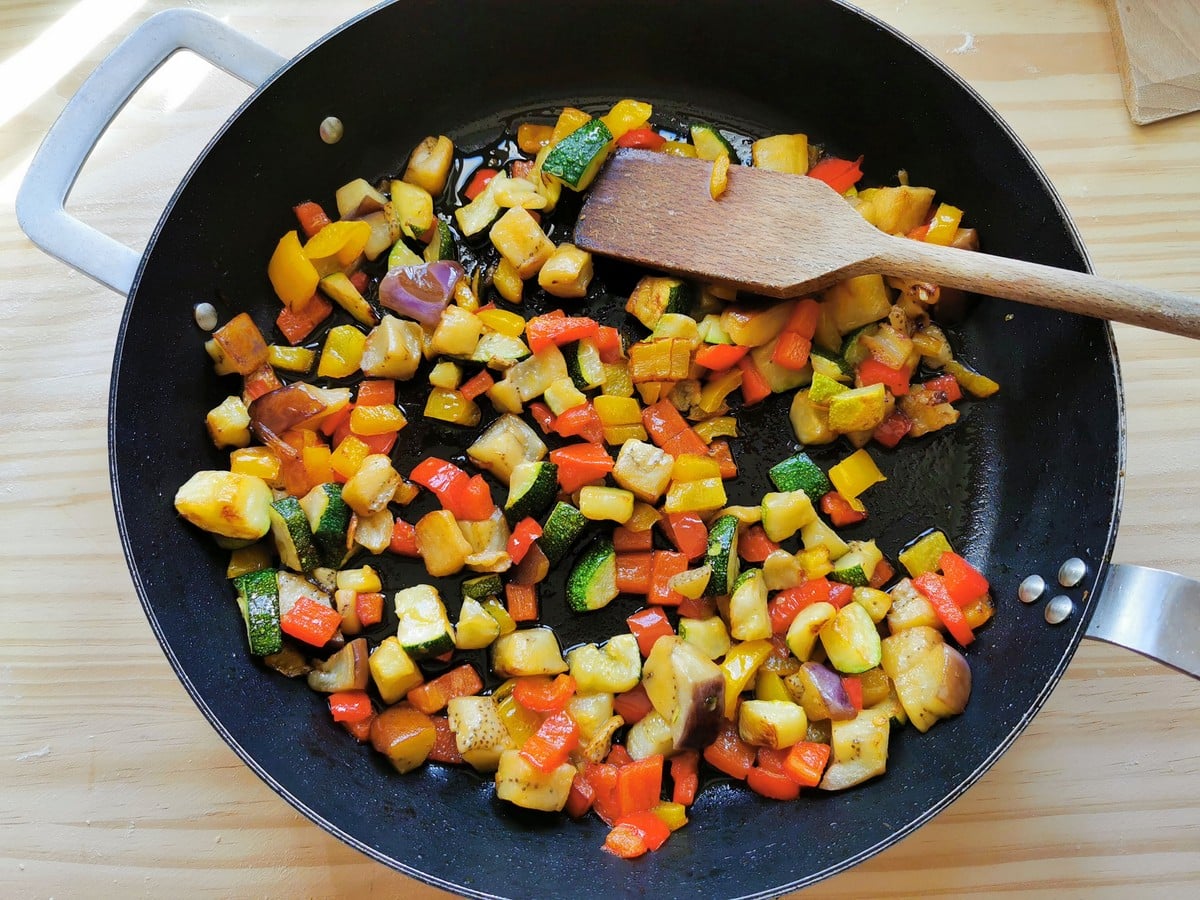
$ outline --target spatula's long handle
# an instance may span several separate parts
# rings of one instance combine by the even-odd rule
[[[941,285],[960,288],[980,293],[1194,338],[1200,337],[1200,300],[1187,295],[1151,289],[1057,268],[1001,257],[895,238],[889,240],[884,250],[873,262],[881,273],[928,280]]]

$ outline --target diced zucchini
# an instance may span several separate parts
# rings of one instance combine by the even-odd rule
[[[850,382],[854,376],[854,366],[841,356],[821,348],[814,347],[810,354],[810,361],[814,374],[819,373],[837,382]]]
[[[429,585],[417,585],[397,592],[394,599],[398,620],[397,637],[405,651],[415,659],[440,655],[455,648],[455,634],[437,589]]]
[[[487,229],[500,213],[501,209],[496,200],[496,193],[507,179],[507,175],[500,171],[472,201],[455,210],[455,219],[462,234],[468,238]]]
[[[568,605],[575,612],[594,611],[608,605],[618,594],[616,583],[616,556],[612,541],[602,540],[581,559],[572,570],[568,578],[566,592]]]
[[[304,511],[295,497],[285,497],[272,503],[270,508],[271,530],[282,565],[295,571],[310,572],[322,563],[313,541],[313,534]]]
[[[704,563],[709,566],[711,573],[708,586],[708,594],[713,597],[729,594],[738,576],[740,563],[737,552],[739,519],[733,515],[726,514],[720,516],[710,524],[708,541]]]
[[[705,564],[695,568],[689,569],[671,576],[668,583],[671,589],[690,599],[698,599],[704,596],[711,576],[711,571]]]
[[[347,554],[346,538],[350,517],[350,509],[342,499],[342,486],[335,482],[314,486],[299,503],[308,520],[312,534],[312,539],[323,564],[334,568],[339,567]]]
[[[714,615],[703,619],[680,618],[678,628],[679,637],[696,648],[710,659],[714,660],[722,658],[729,650],[731,642],[725,623],[719,616]]]
[[[379,318],[369,303],[360,293],[343,272],[334,272],[321,280],[320,287],[324,292],[356,320],[369,328],[374,326],[379,322]]]
[[[576,507],[560,500],[552,510],[543,527],[543,534],[538,540],[539,545],[552,567],[561,562],[583,531],[587,521]]]
[[[467,696],[450,699],[447,709],[450,728],[455,735],[457,749],[467,763],[478,771],[491,772],[497,769],[502,754],[512,748],[512,740],[500,717],[494,699],[489,696]]]
[[[418,184],[394,179],[391,183],[391,200],[390,209],[403,235],[416,239],[425,234],[435,223],[432,194]]]
[[[705,160],[714,160],[721,155],[726,155],[732,162],[737,159],[736,153],[730,143],[715,126],[701,122],[692,125],[690,131],[693,143],[698,157]]]
[[[833,564],[833,569],[828,577],[832,580],[851,585],[853,587],[867,587],[877,565],[882,559],[882,554],[878,549],[874,540],[864,542],[851,542],[848,552],[839,556]]]
[[[809,391],[809,398],[815,404],[828,405],[833,398],[850,390],[848,386],[839,382],[820,373],[814,373],[812,384]]]
[[[498,597],[503,592],[503,582],[498,574],[487,574],[480,576],[466,579],[461,586],[463,599],[471,599],[481,603],[491,597]]]
[[[505,380],[516,386],[522,402],[528,402],[542,395],[552,383],[562,378],[570,378],[566,362],[559,348],[552,346],[541,351],[511,367],[505,375]]]
[[[456,635],[456,647],[461,650],[481,649],[490,645],[500,634],[500,625],[482,606],[478,601],[467,596],[463,601],[455,631]]]
[[[571,676],[575,679],[579,692],[602,692],[620,693],[634,688],[640,681],[642,669],[641,655],[636,638],[631,634],[619,634],[609,639],[601,648],[591,643],[585,644],[571,651],[567,656]]]
[[[832,667],[842,673],[857,674],[879,665],[881,660],[881,641],[875,625],[865,608],[852,602],[840,609],[834,619],[822,628],[819,635]]]
[[[812,550],[818,547],[824,547],[828,550],[829,558],[836,559],[848,552],[849,547],[836,533],[833,529],[818,518],[801,528],[801,540],[806,550]]]
[[[467,454],[476,465],[488,471],[507,484],[516,466],[523,462],[535,462],[544,458],[547,452],[546,445],[532,428],[518,416],[505,413],[492,423],[468,449]]]
[[[822,601],[811,604],[800,611],[789,627],[785,640],[793,655],[803,663],[811,658],[818,636],[825,627],[836,618],[837,610],[832,604]]]
[[[800,453],[777,464],[770,469],[769,476],[780,492],[804,491],[814,503],[831,490],[832,486],[822,469],[806,453]]]
[[[830,427],[828,412],[825,407],[812,401],[807,390],[798,390],[794,396],[789,415],[790,422],[798,441],[805,445],[817,445],[830,443],[836,439],[837,433]]]
[[[767,343],[751,349],[750,356],[759,372],[774,393],[783,393],[809,384],[813,378],[813,367],[807,366],[798,370],[789,369],[774,362],[773,357],[779,342],[778,334]]]
[[[602,119],[592,119],[556,143],[550,151],[542,166],[542,173],[556,177],[573,190],[581,191],[587,188],[598,172],[613,146],[613,135]]]
[[[587,338],[564,348],[563,353],[570,378],[577,389],[584,391],[600,387],[605,381],[605,370],[595,343]]]
[[[668,313],[686,313],[690,304],[689,292],[685,283],[675,278],[659,276],[644,276],[635,287],[624,308],[647,328],[653,330],[662,316]]]
[[[371,676],[384,702],[390,704],[400,701],[410,690],[423,682],[423,676],[416,664],[395,636],[386,637],[370,656],[368,662]]]
[[[729,606],[730,635],[736,640],[751,640],[769,638],[773,635],[768,609],[766,584],[761,569],[749,569],[742,572],[738,577],[730,597]]]
[[[877,624],[885,618],[892,605],[892,596],[884,591],[869,587],[856,587],[853,591],[853,600],[867,610],[873,621]]]
[[[773,541],[778,542],[785,540],[818,518],[809,495],[803,489],[785,492],[774,492],[765,494],[762,501],[762,526],[768,538]]]
[[[421,257],[406,244],[402,237],[392,245],[388,255],[387,264],[389,270],[394,268],[420,265],[423,261]]]
[[[738,727],[741,738],[752,745],[768,747],[774,749],[784,749],[806,738],[808,724],[804,709],[789,700],[756,700],[744,700],[739,709]]]
[[[797,556],[785,550],[779,549],[769,553],[763,564],[763,571],[768,590],[773,591],[783,590],[798,586],[804,579],[804,567]]]
[[[232,581],[238,593],[237,602],[246,625],[250,651],[253,655],[264,656],[279,652],[282,648],[282,634],[280,628],[279,594],[275,569],[268,568],[237,577]]]
[[[474,362],[481,363],[496,371],[507,371],[530,356],[529,347],[519,338],[496,332],[485,332],[480,337],[469,359]]]
[[[426,262],[431,262],[441,260],[457,260],[458,254],[452,231],[446,222],[440,220],[436,221],[436,233],[424,252],[423,257]]]
[[[509,481],[509,491],[504,510],[509,523],[513,525],[527,517],[538,517],[553,503],[558,492],[557,467],[553,462],[543,460],[534,462],[522,462],[513,468]]]
[[[587,403],[587,398],[575,385],[571,377],[563,377],[552,382],[545,390],[543,399],[555,415],[560,415],[567,410]]]
[[[492,644],[492,666],[497,675],[505,678],[532,675],[556,675],[567,671],[569,665],[563,659],[555,632],[551,628],[540,626],[503,634]],[[580,684],[579,690],[593,690]]]

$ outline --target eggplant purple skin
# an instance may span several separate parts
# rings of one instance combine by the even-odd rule
[[[701,750],[715,739],[719,730],[723,715],[725,683],[723,676],[693,684],[691,704],[681,705],[680,714],[686,716],[676,742],[676,749],[692,748]]]
[[[412,266],[399,266],[390,270],[379,284],[379,301],[382,306],[429,326],[436,326],[443,312],[453,296],[455,288],[464,271],[461,265],[454,261],[441,260]]]
[[[846,691],[841,677],[829,668],[819,663],[809,661],[802,664],[801,671],[807,678],[807,682],[814,686],[819,696],[819,701],[829,713],[828,718],[834,721],[846,720],[855,718],[857,712]]]

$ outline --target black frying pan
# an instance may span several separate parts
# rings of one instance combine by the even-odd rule
[[[202,711],[248,765],[314,822],[387,865],[444,888],[478,896],[764,896],[807,885],[867,858],[935,815],[977,779],[1027,724],[1059,679],[1083,633],[1091,607],[1055,629],[1013,599],[1020,579],[1080,555],[1090,568],[1074,597],[1092,597],[1100,585],[1116,528],[1124,434],[1118,371],[1110,331],[1104,323],[996,301],[984,301],[952,336],[959,353],[1004,385],[997,398],[970,406],[957,428],[875,455],[890,481],[873,491],[869,532],[890,555],[925,527],[939,526],[992,578],[1000,612],[968,652],[976,686],[967,712],[921,735],[909,728],[893,737],[887,776],[856,789],[779,805],[718,779],[703,791],[691,813],[692,823],[653,855],[630,863],[600,853],[606,828],[593,818],[581,823],[520,813],[494,800],[488,782],[470,772],[431,765],[403,778],[331,722],[322,697],[251,662],[224,574],[225,554],[176,518],[169,499],[194,470],[226,465],[201,427],[204,414],[230,392],[212,376],[190,308],[198,299],[216,302],[224,318],[245,309],[268,333],[278,307],[265,277],[265,262],[300,199],[331,200],[334,188],[354,177],[392,174],[425,134],[449,133],[459,146],[484,145],[508,122],[569,103],[598,109],[625,95],[652,101],[660,115],[707,119],[750,135],[802,130],[842,155],[865,154],[868,179],[891,183],[898,168],[966,210],[990,252],[1080,270],[1087,265],[1080,242],[1053,190],[1014,136],[968,88],[918,48],[875,21],[829,0],[776,0],[744,8],[716,2],[621,4],[597,2],[411,2],[382,7],[344,26],[294,61],[248,101],[201,157],[167,208],[131,289],[116,354],[110,412],[112,484],[123,541],[140,598],[174,668]],[[793,448],[782,400],[743,416],[747,436],[734,445],[749,499],[766,489],[765,469]],[[542,596],[545,616],[568,644],[610,636],[636,605],[624,599],[594,617],[571,617],[561,605],[561,575]],[[473,434],[428,428],[416,416],[395,451],[410,466],[427,451],[460,453]],[[346,136],[332,147],[318,139],[318,122],[331,113],[343,120]],[[629,273],[601,265],[599,277],[618,296]],[[394,583],[423,575],[390,560],[383,566]],[[380,64],[378,49],[401,44],[394,64]],[[594,303],[613,322],[612,304]]]

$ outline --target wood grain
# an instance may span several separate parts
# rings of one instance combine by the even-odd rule
[[[0,124],[0,400],[8,425],[0,450],[0,524],[4,569],[0,634],[0,825],[0,896],[8,898],[445,896],[366,859],[303,819],[244,768],[201,717],[171,672],[141,612],[120,552],[109,496],[105,444],[106,395],[122,300],[38,253],[16,229],[11,206],[20,172],[66,98],[118,39],[166,3],[6,0],[0,4],[1,67]],[[891,849],[805,895],[826,898],[987,895],[993,897],[1194,897],[1200,886],[1200,687],[1183,677],[1113,647],[1085,644],[1037,721],[980,783],[929,825]],[[1141,131],[1126,116],[1103,8],[1098,0],[945,0],[939,3],[871,0],[862,7],[913,35],[990,100],[1034,150],[1079,222],[1101,275],[1199,294],[1200,118],[1178,118]],[[1129,448],[1125,508],[1116,557],[1200,576],[1200,472],[1194,410],[1200,407],[1200,350],[1190,341],[1118,325],[1128,408]],[[229,78],[207,72],[182,54],[150,81],[93,155],[71,200],[73,210],[133,246],[143,244],[178,177],[246,92]],[[269,0],[198,0],[190,5],[212,12],[282,53],[293,53],[366,5],[364,0],[285,5]],[[65,16],[71,29],[51,31]]]
[[[1124,95],[1131,119],[1137,124],[1145,124],[1200,109],[1200,8],[1191,0],[1106,0]]]

